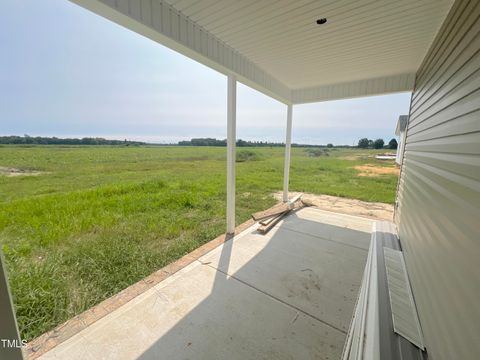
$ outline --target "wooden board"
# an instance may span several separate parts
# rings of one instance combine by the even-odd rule
[[[298,194],[286,203],[279,204],[267,210],[258,212],[253,214],[252,217],[255,221],[257,221],[269,218],[274,217],[285,212],[286,211],[291,210],[295,207],[295,203],[301,198],[303,194]]]
[[[252,218],[256,221],[272,217],[283,213],[286,211],[290,210],[290,205],[287,203],[283,203],[285,204],[280,204],[267,210],[262,211],[252,214]]]
[[[288,210],[284,212],[274,217],[274,218],[268,225],[264,225],[260,226],[257,230],[263,234],[265,234],[271,229],[286,215],[291,211],[289,210]]]
[[[303,195],[303,193],[301,193],[295,196],[291,199],[290,199],[288,203],[292,205],[293,207],[293,205],[296,201],[300,200],[300,199]]]
[[[266,219],[261,220],[259,223],[262,225],[267,225],[269,224],[277,218],[277,217],[282,215],[283,213],[279,214],[278,214]]]

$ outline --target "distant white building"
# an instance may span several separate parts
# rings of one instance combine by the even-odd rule
[[[397,164],[401,165],[404,151],[406,132],[406,130],[408,122],[408,115],[401,115],[398,120],[396,128],[395,133],[399,138],[397,149],[396,158],[396,160],[395,160]]]

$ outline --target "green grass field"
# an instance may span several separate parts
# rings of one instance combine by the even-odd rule
[[[40,171],[38,176],[0,176],[0,239],[7,263],[21,334],[24,339],[29,340],[96,304],[224,232],[225,227],[226,169],[226,149],[202,147],[134,147],[0,146],[0,167]],[[326,155],[295,147],[292,151],[290,190],[334,195],[370,201],[393,203],[397,176],[360,177],[353,166],[367,164],[393,167],[392,163],[379,162],[373,159],[374,150],[334,149]],[[283,173],[283,148],[238,148],[236,153],[242,153],[237,164],[237,224],[246,221],[252,212],[267,208],[275,203],[272,193],[281,190]]]

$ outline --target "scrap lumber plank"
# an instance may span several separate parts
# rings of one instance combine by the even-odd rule
[[[303,194],[302,193],[297,195],[290,200],[286,203],[279,204],[267,210],[262,211],[252,214],[252,218],[256,221],[262,220],[273,217],[282,213],[295,207],[295,203],[301,198]]]
[[[289,210],[289,204],[287,203],[283,203],[269,209],[252,214],[252,218],[256,221],[272,217],[273,216],[280,214],[288,210]]]
[[[276,216],[268,225],[264,225],[260,226],[257,230],[263,234],[265,234],[270,230],[286,215],[291,211],[289,210],[286,211]]]
[[[282,218],[289,214],[292,210],[299,209],[305,206],[301,201],[300,202],[296,202],[291,204],[291,209],[288,210],[280,214],[278,214],[269,218],[265,220],[260,221],[261,226],[257,229],[258,231],[264,235],[270,231]]]
[[[289,199],[288,203],[293,204],[300,199],[303,195],[303,193],[299,193],[301,194],[298,194],[291,199]]]
[[[267,225],[277,217],[279,215],[274,215],[272,216],[259,221],[260,224],[263,225]]]

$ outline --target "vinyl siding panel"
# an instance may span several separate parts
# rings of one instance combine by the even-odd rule
[[[453,6],[417,73],[415,88],[412,99],[401,174],[397,196],[396,220],[408,270],[430,359],[478,359],[480,354],[480,129],[480,1],[458,0]]]

